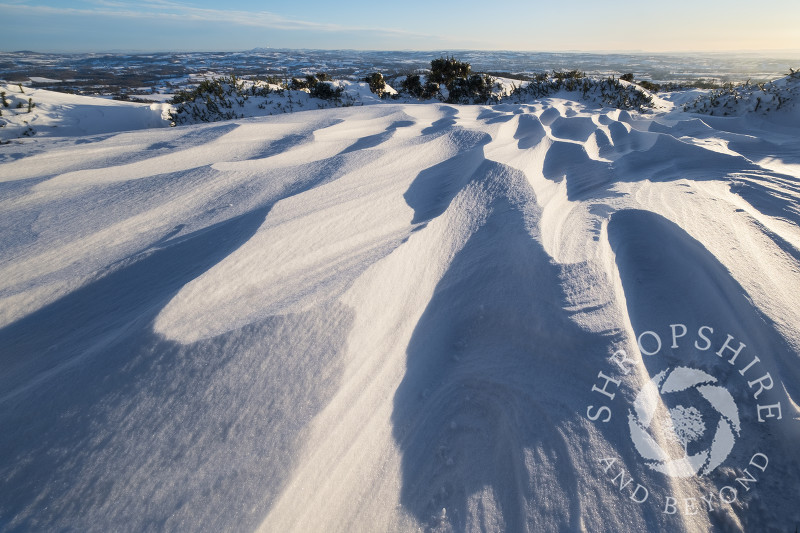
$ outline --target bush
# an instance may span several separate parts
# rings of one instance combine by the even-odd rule
[[[170,123],[174,125],[195,121],[207,122],[237,118],[237,114],[233,111],[234,103],[243,106],[245,101],[248,97],[243,84],[237,77],[233,76],[204,80],[194,89],[189,91],[183,90],[177,92],[169,103],[175,105],[175,110],[170,112]]]
[[[282,85],[285,83],[278,76],[272,75],[268,75],[263,78],[255,78],[257,82],[258,81],[263,81],[271,85]]]
[[[401,83],[401,90],[416,98],[426,100],[434,97],[439,94],[440,88],[439,84],[428,80],[424,86],[422,85],[420,75],[414,74],[410,74]]]
[[[633,82],[634,79],[634,75],[631,73],[627,73],[620,76],[619,79],[628,82]]]
[[[452,57],[441,57],[431,61],[431,71],[428,80],[437,83],[442,84],[448,87],[458,78],[466,78],[470,75],[471,67],[469,63],[460,61]]]
[[[342,87],[337,87],[330,81],[316,82],[311,88],[310,91],[311,96],[317,98],[325,100],[339,99],[343,91]]]
[[[436,97],[442,99],[443,86],[447,91],[446,102],[463,104],[486,103],[494,99],[492,89],[495,81],[492,77],[485,74],[470,74],[471,68],[469,63],[460,61],[452,57],[441,57],[431,61],[431,69],[424,86],[419,75],[415,74],[410,74],[400,83],[399,90],[417,98],[425,100]]]
[[[311,89],[317,84],[319,80],[313,75],[309,74],[302,78],[293,78],[289,84],[289,88],[293,90],[300,90]]]
[[[624,85],[618,80],[612,77],[600,80],[588,78],[581,71],[574,70],[570,71],[553,71],[552,75],[546,73],[538,74],[525,86],[515,88],[512,94],[519,102],[531,98],[537,99],[545,97],[561,90],[574,91],[580,91],[584,99],[594,98],[606,105],[622,109],[636,109],[642,111],[647,108],[653,107],[652,98],[635,85]]]
[[[660,92],[661,88],[659,85],[649,81],[643,80],[636,83],[638,84],[638,85],[647,90],[654,93]]]
[[[585,83],[583,83],[586,77],[585,73],[577,70],[565,71],[557,71],[553,70],[553,76],[558,90],[559,89],[563,88],[569,91],[574,91],[585,87]]]
[[[378,72],[374,72],[366,77],[364,81],[367,82],[372,93],[382,96],[385,90],[386,84],[383,75]]]
[[[788,75],[782,79],[771,82],[752,84],[748,82],[736,85],[730,83],[699,97],[694,101],[684,105],[684,111],[722,116],[733,115],[739,115],[752,112],[767,113],[777,111],[790,105],[800,99],[800,73],[792,69]]]
[[[202,81],[197,87],[191,90],[180,90],[175,93],[170,103],[175,104],[179,104],[187,102],[193,102],[198,99],[206,99],[210,98],[219,99],[233,92],[239,92],[243,90],[243,83],[235,76],[217,78]]]
[[[460,77],[453,80],[448,87],[447,103],[484,103],[492,100],[492,88],[494,84],[494,79],[489,76],[482,74],[474,74],[466,78]]]

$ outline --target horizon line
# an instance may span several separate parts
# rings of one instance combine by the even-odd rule
[[[522,53],[604,54],[644,55],[721,54],[757,55],[766,54],[800,54],[800,48],[729,49],[717,49],[701,50],[695,49],[655,51],[637,49],[633,50],[609,49],[584,50],[580,49],[542,49],[534,50],[512,49],[447,48],[415,49],[383,49],[361,48],[303,48],[258,46],[247,49],[94,49],[81,49],[59,50],[53,49],[31,50],[27,49],[19,50],[0,50],[0,53],[14,54],[29,53],[46,55],[47,54],[158,54],[181,53],[241,53],[272,50],[277,51],[287,50],[309,52],[371,52],[394,53],[438,53],[449,52]]]

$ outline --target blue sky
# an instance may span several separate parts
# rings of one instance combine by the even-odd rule
[[[408,0],[382,0],[343,2],[312,0],[272,2],[239,1],[107,0],[0,0],[0,51],[29,49],[38,51],[177,50],[229,51],[264,47],[402,50],[482,49],[529,50],[613,50],[668,51],[767,50],[800,48],[800,0],[762,0],[756,3],[740,0],[672,0],[657,3],[650,0],[508,0],[501,2],[466,0],[459,2]]]

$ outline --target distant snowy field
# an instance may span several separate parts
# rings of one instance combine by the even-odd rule
[[[134,104],[6,86],[0,165],[0,531],[793,531],[800,522],[800,407],[800,105],[765,112],[752,95],[727,117],[681,111],[700,91],[660,95],[651,113],[620,111],[564,92],[536,101],[492,106],[398,103],[312,110],[168,128],[168,104]],[[696,408],[671,407],[669,396],[695,391]],[[361,104],[372,96],[360,86]]]

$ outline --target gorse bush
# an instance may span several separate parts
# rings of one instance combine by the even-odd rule
[[[315,75],[309,74],[302,78],[293,78],[289,84],[288,88],[292,90],[307,90],[312,97],[319,98],[325,100],[332,100],[340,97],[342,92],[341,88],[334,85],[331,80],[330,76],[322,72]]]
[[[209,122],[219,120],[227,120],[240,117],[234,110],[234,102],[241,107],[248,97],[243,82],[234,76],[203,80],[195,89],[178,91],[170,102],[175,106],[170,112],[170,121],[172,125],[180,124],[194,121]]]
[[[471,74],[471,67],[469,63],[460,61],[452,57],[441,57],[431,61],[431,68],[423,84],[420,74],[409,74],[400,83],[399,90],[409,96],[423,100],[435,98],[450,103],[463,104],[492,103],[497,101],[493,93],[495,79],[485,74]]]
[[[627,73],[620,76],[618,80],[625,81],[631,83],[635,83],[641,87],[649,91],[654,93],[658,92],[661,88],[659,85],[652,82],[646,80],[634,81],[634,75],[631,73]]]
[[[382,98],[432,100],[456,104],[493,104],[501,101],[525,103],[555,95],[561,91],[577,93],[581,99],[620,109],[644,111],[654,107],[653,93],[663,89],[657,84],[644,80],[636,80],[631,72],[618,77],[591,78],[579,70],[556,70],[523,76],[518,82],[510,81],[500,84],[490,74],[473,72],[470,64],[449,56],[443,56],[431,61],[429,70],[389,79],[398,92],[388,87],[387,81],[379,71],[362,78],[372,92]],[[229,119],[264,114],[251,108],[256,107],[269,113],[315,108],[355,105],[363,103],[359,92],[345,91],[346,84],[332,81],[329,75],[319,72],[281,81],[274,77],[263,80],[243,80],[230,76],[203,81],[194,89],[178,92],[171,102],[174,107],[170,115],[173,124]],[[799,83],[788,90],[784,84],[762,84],[721,87],[685,106],[686,110],[716,114],[731,114],[737,109],[764,111],[783,108],[800,90]],[[15,97],[11,102],[22,109],[26,103]],[[792,70],[788,79],[797,81],[800,75]],[[677,86],[667,84],[666,89],[675,90]],[[27,109],[32,111],[33,105],[29,100]],[[10,105],[3,94],[3,105]],[[249,98],[259,99],[247,105]]]
[[[295,78],[287,82],[275,83],[276,79],[243,81],[235,76],[220,77],[202,81],[195,89],[178,91],[170,102],[173,106],[169,114],[171,125],[227,120],[244,117],[246,112],[252,115],[254,106],[265,111],[270,104],[270,109],[279,112],[293,111],[306,105],[309,97],[330,102],[332,104],[318,104],[320,108],[332,105],[352,105],[351,101],[341,102],[343,89],[330,81],[328,75],[322,75],[326,80],[320,80],[317,76],[309,74],[302,78]],[[256,98],[255,102],[247,103],[252,98]]]
[[[770,82],[753,84],[748,81],[742,84],[735,85],[730,83],[701,96],[691,102],[684,105],[684,111],[720,116],[739,115],[750,112],[767,113],[783,109],[797,102],[800,97],[800,72],[790,68],[790,71],[784,78]]]
[[[312,86],[311,85],[310,96],[324,100],[332,100],[340,98],[343,91],[342,87],[338,87],[329,81],[319,81]]]
[[[639,84],[638,85],[647,90],[654,93],[661,91],[661,86],[655,83],[646,80],[642,80],[635,83]]]
[[[471,67],[469,63],[460,61],[452,57],[441,57],[431,61],[431,71],[428,77],[429,81],[443,85],[447,90],[446,102],[459,104],[490,103],[497,100],[493,96],[494,78],[485,74],[471,74]]]
[[[440,95],[440,85],[429,80],[423,85],[421,81],[421,76],[417,74],[409,74],[401,83],[400,90],[416,98],[423,100],[434,98]]]
[[[518,87],[512,92],[511,99],[519,102],[547,97],[563,90],[580,93],[583,98],[588,99],[593,98],[600,101],[604,105],[627,110],[634,109],[642,111],[653,107],[653,98],[635,85],[622,83],[614,77],[599,79],[588,78],[582,71],[573,70],[571,71],[556,71],[538,74],[524,86]]]
[[[318,78],[313,75],[309,74],[302,78],[293,78],[289,84],[289,88],[293,90],[309,90],[319,83]]]
[[[494,79],[484,74],[474,74],[466,78],[455,78],[448,86],[448,96],[446,101],[450,103],[489,103],[494,97],[492,90],[494,85]]]
[[[297,78],[293,78],[289,83],[288,88],[292,90],[298,90],[309,89],[309,82],[305,79]]]
[[[367,76],[364,80],[369,86],[371,92],[379,96],[383,96],[386,86],[385,80],[382,74],[378,72],[374,72]]]
[[[471,67],[469,63],[460,61],[452,57],[441,57],[431,61],[431,66],[430,73],[428,77],[429,81],[448,87],[458,79],[465,79],[470,75]]]

